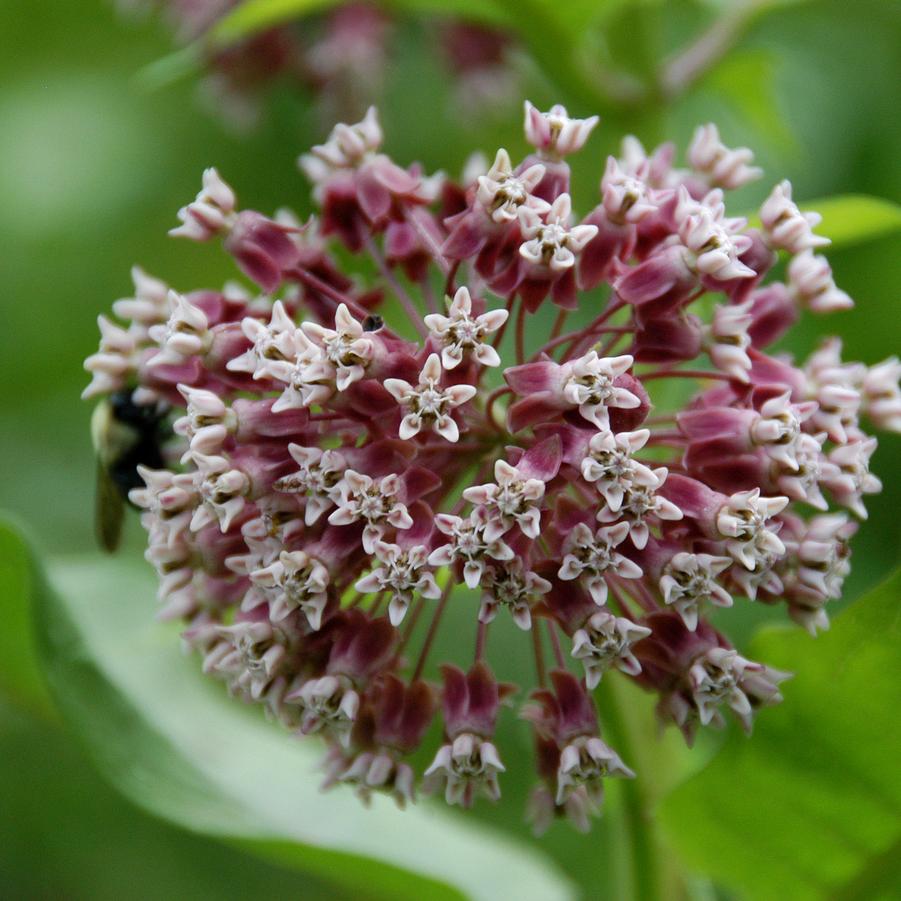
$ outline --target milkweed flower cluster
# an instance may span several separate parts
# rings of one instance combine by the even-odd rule
[[[117,6],[130,16],[158,12],[171,28],[177,42],[199,48],[204,75],[200,85],[202,98],[236,128],[249,128],[258,123],[268,94],[279,84],[313,94],[328,116],[358,116],[383,88],[398,24],[396,17],[379,3],[357,0],[317,5],[330,8],[297,13],[298,21],[285,21],[224,44],[218,39],[217,28],[240,4],[240,0],[116,0]],[[503,30],[443,16],[437,21],[423,21],[431,47],[451,78],[454,102],[463,112],[473,113],[508,102],[516,91],[517,75],[509,61],[514,38]]]
[[[711,609],[751,603],[778,605],[811,632],[828,627],[827,608],[849,570],[849,542],[879,481],[868,469],[876,443],[861,424],[901,428],[898,360],[869,367],[842,359],[840,342],[831,338],[801,364],[766,352],[806,308],[818,314],[851,306],[818,250],[817,216],[799,210],[785,181],[765,199],[757,229],[726,213],[725,192],[760,176],[747,150],[726,148],[712,124],[699,129],[679,170],[670,144],[648,154],[633,137],[603,170],[596,206],[580,217],[573,212],[566,157],[581,150],[597,121],[526,106],[525,132],[533,150],[516,166],[503,148],[483,173],[459,183],[389,159],[374,109],[300,158],[320,212],[305,224],[283,209],[273,217],[241,208],[231,187],[212,168],[172,234],[196,241],[218,240],[261,294],[236,287],[178,293],[136,268],[134,296],[115,302],[115,320],[100,317],[101,347],[85,364],[94,376],[86,396],[130,390],[136,403],[172,406],[175,433],[166,470],[140,469],[145,485],[131,493],[149,537],[146,557],[159,573],[162,617],[186,620],[185,641],[203,657],[203,669],[295,731],[320,734],[328,744],[327,784],[351,783],[364,798],[381,790],[406,803],[419,785],[461,805],[500,797],[508,760],[495,728],[514,703],[534,731],[538,784],[528,809],[538,829],[562,813],[582,829],[600,811],[605,780],[635,774],[604,738],[592,692],[604,678],[629,678],[658,697],[658,717],[679,727],[689,742],[701,727],[722,725],[730,711],[748,731],[758,710],[781,700],[782,672],[743,657],[708,619]],[[492,665],[491,624],[508,616],[522,634],[523,652],[536,658],[533,685],[499,684]],[[452,617],[456,656],[435,668],[435,640]],[[437,719],[444,735],[419,773],[411,761]],[[368,281],[337,261],[360,258]],[[782,256],[785,280],[766,279]],[[529,322],[550,315],[539,337]]]

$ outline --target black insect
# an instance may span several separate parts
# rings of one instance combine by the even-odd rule
[[[164,467],[162,446],[171,435],[166,426],[169,408],[165,403],[139,404],[134,401],[132,391],[124,390],[112,394],[97,406],[91,418],[91,434],[97,458],[97,479],[95,513],[95,526],[97,538],[102,548],[109,552],[117,550],[121,537],[125,505],[130,489],[144,485],[136,467],[141,464],[153,469]]]

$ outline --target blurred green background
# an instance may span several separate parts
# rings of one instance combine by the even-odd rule
[[[0,279],[2,287],[0,477],[0,506],[23,519],[48,555],[92,552],[93,459],[88,436],[89,407],[78,400],[87,379],[80,365],[97,344],[95,316],[131,290],[128,269],[136,261],[180,290],[217,284],[234,275],[219,252],[166,238],[179,206],[196,193],[202,168],[215,164],[237,190],[244,205],[267,211],[286,204],[304,213],[309,207],[309,190],[294,166],[295,155],[325,135],[309,99],[275,88],[259,129],[240,136],[198,106],[191,79],[151,92],[141,87],[135,72],[171,51],[171,37],[159,23],[128,24],[101,0],[3,0],[0,9]],[[607,153],[616,149],[626,127],[650,144],[665,135],[685,145],[696,123],[716,120],[727,144],[753,146],[767,178],[743,191],[736,205],[752,208],[782,176],[792,179],[798,200],[860,192],[901,202],[901,128],[898,117],[901,76],[901,4],[878,1],[785,3],[757,20],[723,62],[679,100],[626,118],[609,111],[576,167],[576,206],[588,209]],[[337,889],[163,824],[137,811],[107,788],[51,712],[6,692],[0,700],[0,894],[10,898],[237,898],[266,893],[273,897],[342,897]],[[471,119],[455,112],[445,74],[428,49],[421,22],[398,23],[381,107],[389,151],[402,163],[418,159],[429,169],[459,170],[471,150],[507,146],[513,155],[523,152],[520,103]],[[898,351],[899,238],[894,236],[830,254],[837,281],[858,303],[853,311],[825,319],[804,319],[788,348],[804,355],[823,331],[842,334],[847,357],[872,363]],[[898,436],[885,436],[873,463],[887,489],[868,503],[871,514],[854,543],[854,568],[846,601],[878,582],[897,562],[901,533]],[[625,2],[605,27],[610,44],[627,60],[640,31],[644,56],[671,50],[702,22],[710,7],[691,2]],[[576,116],[591,114],[563,84],[551,84],[532,66],[522,64],[523,91],[541,107],[562,100]],[[132,522],[127,553],[137,554],[142,539]],[[747,638],[756,618],[750,609],[739,638]]]

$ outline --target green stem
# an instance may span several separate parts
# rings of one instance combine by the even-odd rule
[[[638,778],[622,780],[619,784],[624,818],[630,840],[632,880],[631,892],[622,892],[620,897],[630,897],[638,901],[660,901],[663,897],[653,822],[649,810],[650,804],[644,788],[645,782],[642,778],[641,752],[627,721],[627,714],[616,679],[616,674],[609,674],[603,681],[599,692],[601,717],[604,725],[605,740],[620,754],[625,763],[638,771]]]

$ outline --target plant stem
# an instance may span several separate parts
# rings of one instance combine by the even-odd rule
[[[661,901],[661,882],[653,832],[653,820],[649,812],[648,800],[645,795],[643,779],[623,779],[619,784],[621,792],[623,814],[630,840],[632,879],[631,891],[621,893],[621,897],[629,897],[638,901]],[[623,702],[617,679],[611,674],[601,682],[605,697],[601,701],[600,707],[606,735],[610,738],[610,742],[626,763],[636,769],[640,769],[639,750],[624,714],[626,706]]]
[[[525,362],[525,323],[526,311],[524,302],[520,299],[520,305],[517,312],[515,340],[516,352],[516,361],[519,366]]]
[[[539,630],[534,623],[531,630],[536,669],[537,682],[540,687],[546,686],[546,673],[544,661],[544,655]]]
[[[431,622],[410,682],[414,682],[420,677],[439,626],[442,615],[445,609],[454,585],[453,579],[449,578],[439,601]]]
[[[421,337],[426,337],[428,332],[417,306],[390,268],[381,252],[370,235],[365,236],[365,246],[383,278],[397,298],[411,322]]]
[[[740,37],[762,4],[754,0],[733,0],[732,5],[689,45],[664,62],[658,77],[659,89],[668,98],[679,96],[723,58]]]

